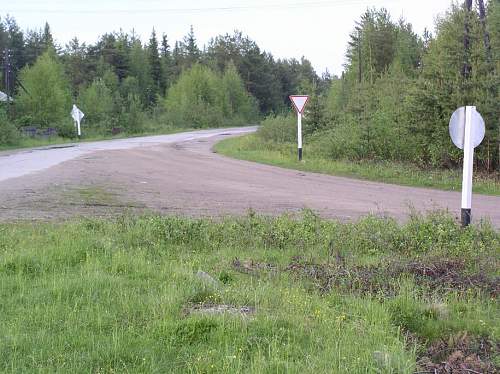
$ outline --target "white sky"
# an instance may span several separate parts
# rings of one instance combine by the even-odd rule
[[[354,23],[368,7],[386,7],[396,21],[401,16],[414,25],[414,30],[421,34],[425,27],[433,31],[435,17],[445,11],[451,4],[451,0],[261,0],[185,0],[181,1],[163,0],[87,0],[83,1],[65,0],[0,0],[0,16],[8,14],[14,17],[22,29],[42,28],[45,21],[49,22],[56,41],[63,46],[76,35],[81,41],[94,43],[102,33],[121,30],[128,31],[134,30],[146,42],[154,26],[158,34],[167,33],[170,44],[184,36],[192,24],[200,47],[207,43],[214,36],[240,30],[254,40],[262,49],[271,52],[276,58],[307,57],[320,75],[327,68],[332,73],[339,74],[342,70],[349,32],[353,29]]]

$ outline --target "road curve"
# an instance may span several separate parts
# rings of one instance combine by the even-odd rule
[[[310,208],[325,217],[352,220],[367,214],[390,216],[402,221],[407,218],[411,208],[421,211],[446,209],[458,216],[460,209],[460,193],[420,188],[407,187],[297,171],[228,158],[212,152],[213,144],[227,136],[255,130],[253,128],[215,130],[201,133],[177,134],[176,140],[156,141],[136,141],[136,145],[108,149],[101,143],[81,154],[40,171],[0,180],[0,220],[63,218],[78,215],[106,215],[118,213],[131,209],[135,211],[150,210],[164,214],[183,214],[193,216],[214,216],[243,214],[251,208],[260,213],[273,214],[299,211],[304,208]],[[480,218],[488,218],[496,227],[500,227],[500,196],[473,195],[473,221],[478,222]],[[73,192],[80,188],[89,188],[89,191],[107,192],[114,197],[103,201],[76,198]],[[64,149],[54,149],[49,152],[64,153]],[[24,167],[21,160],[17,167]]]
[[[138,147],[148,147],[162,144],[187,141],[196,139],[200,139],[229,132],[233,134],[247,133],[256,130],[256,125],[251,127],[203,130],[164,135],[150,136],[108,140],[91,142],[71,143],[11,151],[0,152],[0,181],[21,176],[46,169],[64,162],[96,151],[123,150]]]

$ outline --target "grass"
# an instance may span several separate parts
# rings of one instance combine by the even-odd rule
[[[18,143],[14,145],[0,145],[0,151],[5,151],[19,149],[40,147],[53,145],[58,144],[64,144],[73,143],[77,140],[73,139],[64,138],[56,136],[46,138],[37,138],[21,137]]]
[[[450,217],[437,214],[426,217],[415,216],[402,226],[389,219],[367,217],[354,224],[323,220],[307,210],[300,217],[260,217],[250,212],[248,217],[219,220],[148,216],[139,217],[123,216],[113,220],[80,219],[62,223],[14,223],[0,226],[0,372],[65,372],[288,373],[413,373],[417,368],[417,360],[426,355],[433,344],[466,334],[469,340],[499,344],[499,322],[498,301],[494,296],[500,252],[500,234],[486,224],[460,229]],[[199,313],[205,309],[221,305],[252,310],[248,315]],[[430,277],[418,269],[439,269],[444,263],[450,270],[445,277],[437,270]],[[482,359],[499,368],[498,351]],[[208,283],[195,274],[201,269],[217,281]]]
[[[100,204],[101,205],[107,205],[116,204],[118,201],[116,195],[101,187],[97,186],[90,186],[88,187],[82,187],[78,188],[75,192],[76,196],[85,204],[90,205]]]
[[[54,145],[84,142],[90,142],[94,141],[118,139],[137,137],[160,135],[165,135],[188,131],[201,130],[203,129],[187,128],[181,128],[163,127],[160,129],[152,131],[148,131],[138,134],[132,134],[124,132],[114,135],[104,135],[96,133],[90,133],[90,135],[84,135],[81,139],[73,138],[65,138],[57,136],[54,136],[46,138],[31,138],[22,136],[17,144],[13,145],[0,145],[0,151],[6,151],[20,149],[41,147]]]
[[[342,160],[327,159],[316,155],[314,151],[308,153],[307,144],[304,149],[304,161],[300,163],[297,159],[296,144],[281,144],[263,143],[256,134],[251,134],[240,137],[225,139],[215,145],[215,150],[219,153],[235,158],[304,171],[315,172],[402,185],[442,189],[447,190],[461,191],[462,174],[460,170],[425,170],[409,164],[392,162],[370,161],[361,161],[357,162]],[[481,194],[500,195],[500,177],[485,177],[476,173],[474,177],[473,192]]]

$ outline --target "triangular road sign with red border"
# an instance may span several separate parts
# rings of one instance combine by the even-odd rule
[[[309,99],[309,96],[305,95],[290,95],[289,97],[295,109],[298,113],[302,114],[307,103]]]

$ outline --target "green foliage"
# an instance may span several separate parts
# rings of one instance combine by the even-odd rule
[[[407,237],[434,224],[450,226],[448,217],[415,220],[415,230],[381,218],[369,217],[358,223],[343,223],[321,219],[309,211],[300,216],[265,217],[252,214],[246,217],[211,220],[153,216],[71,220],[63,223],[21,223],[0,225],[0,321],[3,337],[0,341],[0,371],[29,372],[37,371],[112,372],[206,372],[263,373],[268,372],[415,373],[419,354],[433,339],[447,341],[458,333],[498,342],[498,302],[470,286],[467,291],[445,287],[435,291],[408,274],[396,278],[389,264],[414,263],[422,260],[411,243],[403,252],[396,242],[404,237],[408,243],[416,242]],[[458,229],[456,238],[464,250],[459,259],[467,264],[471,275],[495,276],[494,262],[498,261],[499,233],[485,226],[472,226],[467,230]],[[200,269],[225,281],[215,293],[202,287],[195,274]],[[252,311],[250,315],[228,312],[220,314],[206,311],[217,307],[238,309],[244,306]],[[427,258],[449,258],[444,246],[427,248]],[[369,288],[373,271],[381,271],[378,287]],[[331,254],[331,243],[338,246],[344,261],[338,260]],[[394,283],[394,293],[383,293],[389,283]],[[353,274],[363,274],[355,283],[349,283]],[[331,287],[320,289],[325,276]],[[331,281],[340,273],[344,284]],[[440,234],[429,232],[429,236],[438,240]],[[408,332],[414,338],[410,341],[405,338]],[[474,268],[485,263],[490,267]]]
[[[453,4],[449,11],[437,21],[435,38],[426,33],[423,38],[415,34],[411,25],[402,20],[394,23],[385,9],[369,9],[362,16],[351,36],[347,53],[346,71],[340,79],[333,79],[327,92],[317,92],[314,85],[306,81],[302,85],[311,98],[304,117],[304,133],[307,138],[306,152],[325,159],[378,162],[383,161],[394,161],[414,164],[418,168],[457,168],[461,162],[462,152],[453,145],[448,135],[448,121],[454,110],[462,105],[475,105],[484,117],[487,129],[484,141],[475,151],[478,168],[491,172],[499,169],[500,161],[498,87],[499,77],[495,54],[498,50],[500,9],[497,2],[489,2],[486,24],[491,37],[492,57],[490,62],[483,41],[483,29],[476,12],[472,12],[470,19],[471,56],[464,55],[463,40],[465,10]],[[287,129],[289,133],[275,138],[274,150],[281,151],[289,146],[284,143],[293,142],[295,128],[274,123],[277,132]],[[463,64],[467,57],[473,66],[471,78],[466,82],[462,77]],[[272,149],[267,143],[266,150]]]
[[[258,131],[258,135],[260,139],[265,142],[275,142],[280,143],[293,142],[296,138],[296,126],[297,128],[296,119],[293,115],[279,115],[275,116],[270,116],[265,119],[262,123]]]
[[[13,146],[19,143],[20,137],[19,131],[18,131],[16,125],[8,118],[5,107],[4,109],[5,104],[0,104],[0,145],[4,145]]]
[[[186,71],[181,75],[179,79],[168,91],[166,101],[166,108],[176,126],[191,126],[197,128],[215,126],[220,125],[223,121],[223,112],[222,103],[220,95],[221,89],[220,80],[214,72],[207,68],[200,65],[196,65],[191,69]]]
[[[136,134],[141,133],[144,122],[144,114],[142,110],[141,100],[138,95],[129,94],[125,99],[123,103],[122,110],[120,114],[118,124],[122,125],[129,133]]]
[[[197,344],[208,341],[213,330],[217,328],[219,324],[214,320],[205,318],[203,319],[189,319],[182,322],[178,324],[174,333],[173,340],[173,344],[182,345],[190,345]]]
[[[451,165],[459,163],[461,154],[448,139],[447,123],[451,114],[457,107],[465,105],[475,105],[484,118],[487,125],[487,132],[484,142],[475,150],[475,155],[485,169],[498,168],[500,160],[494,145],[498,138],[499,132],[498,82],[499,78],[498,69],[494,69],[486,60],[486,52],[482,42],[483,38],[478,16],[474,11],[471,17],[471,36],[472,40],[470,61],[473,69],[471,78],[465,82],[461,74],[465,58],[463,48],[463,29],[465,10],[454,5],[444,17],[438,20],[436,38],[431,41],[427,52],[423,58],[423,68],[420,78],[409,92],[408,105],[409,115],[408,122],[418,139],[421,148],[419,153],[425,160],[435,165]],[[492,39],[492,45],[498,44],[498,40]],[[493,8],[498,8],[493,2],[491,2]]]
[[[208,66],[221,72],[225,70],[228,65],[234,64],[248,91],[257,101],[261,114],[281,113],[289,104],[288,95],[297,94],[300,89],[301,82],[307,81],[310,85],[315,80],[319,80],[310,62],[305,57],[299,61],[295,59],[286,59],[275,61],[271,54],[261,51],[257,44],[239,31],[236,31],[232,34],[220,35],[211,40],[207,49],[205,59]]]
[[[222,77],[207,67],[198,64],[183,72],[176,83],[169,89],[165,103],[167,112],[174,126],[187,126],[196,128],[209,127],[214,127],[229,124],[242,124],[255,117],[254,102],[245,90],[241,80],[234,68],[229,67]]]
[[[60,141],[60,138],[64,138],[69,139],[76,138],[77,134],[77,130],[76,130],[74,121],[70,118],[66,118],[62,120],[56,125],[57,134],[58,138],[57,141]]]
[[[452,337],[459,333],[467,332],[477,336],[487,336],[493,332],[487,330],[487,320],[498,318],[490,314],[495,305],[487,302],[478,308],[473,297],[457,297],[452,294],[443,296],[434,300],[425,298],[418,289],[411,281],[403,280],[398,295],[388,302],[388,307],[393,323],[399,326],[405,331],[413,334],[427,342],[436,341],[443,337]]]
[[[229,118],[235,124],[248,124],[248,121],[257,118],[257,104],[253,98],[248,94],[234,64],[230,63],[227,66],[222,77],[221,88],[223,112],[225,118]]]
[[[139,95],[141,102],[144,106],[154,102],[157,93],[156,84],[153,80],[154,79],[152,73],[149,56],[142,46],[142,43],[138,40],[134,40],[131,46],[129,56],[129,76],[125,79],[135,78],[137,93]],[[125,94],[124,97],[128,97]],[[155,67],[155,72],[157,68]]]
[[[24,68],[21,72],[20,77],[21,82],[28,92],[21,90],[17,98],[16,104],[23,115],[28,115],[32,117],[34,121],[44,126],[50,126],[56,124],[68,116],[71,109],[71,99],[69,85],[64,74],[63,68],[53,53],[49,51],[40,56],[33,66]]]
[[[171,51],[167,36],[163,34],[160,43],[154,29],[147,43],[143,43],[135,33],[111,32],[103,34],[95,44],[81,43],[76,36],[63,48],[55,45],[50,26],[46,24],[43,30],[30,30],[23,34],[13,17],[0,18],[0,52],[8,48],[14,51],[10,61],[14,72],[33,69],[35,63],[45,52],[50,58],[50,63],[57,61],[57,67],[49,75],[60,76],[63,70],[68,78],[49,81],[43,74],[32,73],[29,79],[37,81],[34,95],[30,96],[13,80],[10,89],[19,105],[19,110],[13,112],[15,123],[27,125],[35,124],[63,128],[62,121],[69,111],[60,105],[70,103],[70,97],[76,98],[86,115],[84,136],[98,137],[121,131],[136,133],[145,132],[163,132],[165,128],[197,127],[247,124],[258,120],[262,113],[281,113],[288,105],[288,96],[319,79],[307,58],[275,60],[271,54],[260,49],[256,43],[238,31],[231,34],[215,36],[203,50],[198,46],[193,26],[181,41],[176,41]],[[196,99],[188,110],[185,105],[180,111],[165,110],[165,98],[169,88],[176,83],[181,75],[199,64],[209,68],[215,76],[209,91],[217,90],[199,99],[196,92],[187,95]],[[55,97],[47,100],[53,104],[53,108],[41,101],[41,86],[52,87],[46,93]],[[318,87],[326,87],[326,79],[318,82]],[[45,71],[48,57],[44,57]]]
[[[91,125],[100,124],[98,123],[109,121],[114,111],[114,106],[113,93],[110,88],[106,84],[104,80],[105,79],[97,78],[91,83],[91,85],[82,90],[78,99],[78,104],[80,108],[85,114],[85,123]]]
[[[462,177],[462,171],[458,169],[448,169],[450,170],[421,168],[413,162],[404,162],[377,160],[364,160],[352,161],[358,157],[356,152],[360,144],[358,135],[352,132],[356,129],[354,122],[350,127],[347,123],[340,122],[344,127],[341,133],[338,127],[334,137],[327,132],[319,132],[306,139],[305,148],[306,155],[305,162],[297,162],[297,144],[294,138],[294,133],[296,126],[295,120],[290,120],[289,127],[284,127],[279,133],[287,142],[281,142],[270,141],[260,135],[262,130],[254,134],[223,140],[215,145],[216,151],[231,157],[293,169],[326,174],[411,186],[416,186],[458,191],[461,189]],[[473,187],[475,193],[495,195],[500,195],[500,182],[496,179],[495,175],[489,176],[475,172]],[[266,129],[277,129],[280,124],[284,126],[286,122],[281,120],[273,127],[266,126]]]
[[[153,102],[155,99],[157,94],[165,94],[161,91],[164,89],[164,73],[159,53],[158,39],[157,41],[155,30],[153,29],[147,50],[149,64],[153,88],[152,95],[153,95],[152,100]]]

